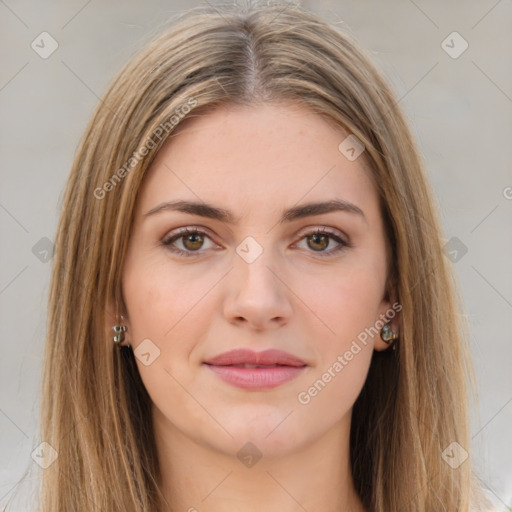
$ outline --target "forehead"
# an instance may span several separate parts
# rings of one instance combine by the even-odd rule
[[[219,202],[240,213],[252,205],[268,209],[272,205],[291,205],[301,202],[330,199],[337,197],[376,209],[377,197],[365,159],[360,157],[350,162],[338,147],[348,135],[347,131],[301,105],[289,103],[273,103],[247,106],[225,105],[214,110],[187,118],[177,128],[161,149],[146,174],[139,195],[139,203],[147,210],[157,202],[176,198]]]

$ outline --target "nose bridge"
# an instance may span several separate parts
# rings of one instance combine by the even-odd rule
[[[254,297],[260,293],[272,295],[278,291],[279,283],[275,275],[276,262],[275,253],[270,245],[270,237],[267,237],[264,248],[262,244],[252,237],[248,237],[236,248],[235,269],[235,278],[238,284],[237,288],[241,292],[248,290]]]
[[[278,277],[280,267],[276,253],[269,245],[270,236],[266,238],[266,247],[251,237],[247,237],[236,249],[236,254],[234,258],[234,268],[229,277],[229,291],[225,310],[226,314],[232,318],[243,318],[252,323],[261,325],[268,321],[278,318],[282,321],[290,316],[291,310],[290,299],[283,283]]]

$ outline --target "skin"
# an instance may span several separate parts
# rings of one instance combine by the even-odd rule
[[[386,300],[385,289],[387,263],[386,237],[376,192],[362,157],[350,162],[337,148],[348,133],[303,107],[285,102],[253,106],[225,106],[207,114],[186,119],[160,151],[145,177],[138,196],[134,223],[122,276],[126,339],[135,352],[144,339],[152,340],[144,351],[159,355],[147,366],[137,357],[138,370],[153,403],[152,411],[164,493],[169,504],[166,511],[259,511],[364,511],[354,489],[349,464],[349,436],[352,408],[366,378],[373,350],[389,348],[378,336],[370,337],[367,343],[307,405],[298,402],[298,394],[308,390],[366,328],[374,325],[391,307],[393,300]],[[261,391],[245,390],[227,384],[202,363],[207,359],[239,346],[259,351],[274,347],[301,357],[309,366],[296,378],[276,388]],[[165,211],[145,217],[147,212],[162,202],[178,199],[207,202],[231,211],[240,222],[234,224],[177,211]],[[282,209],[327,199],[343,199],[360,207],[365,217],[345,211],[332,212],[278,224]],[[207,232],[200,240],[181,237],[172,246],[192,253],[191,258],[174,253],[161,242],[187,225]],[[235,250],[250,235],[264,252],[249,264]],[[250,440],[263,456],[252,468],[243,464],[236,455]],[[334,254],[338,241],[305,236],[314,229],[323,227],[353,244]],[[398,314],[391,324],[396,331]]]

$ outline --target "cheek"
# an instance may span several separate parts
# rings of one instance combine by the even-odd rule
[[[377,278],[366,268],[354,269],[348,273],[331,280],[328,292],[317,296],[322,319],[334,333],[330,332],[329,336],[316,336],[316,352],[318,364],[314,369],[297,398],[306,413],[303,417],[306,423],[306,428],[317,429],[315,418],[322,417],[326,424],[333,424],[340,420],[351,409],[365,382],[373,352],[373,339],[368,332],[375,322],[381,298],[381,277]]]
[[[123,289],[125,293],[125,299],[132,327],[133,341],[134,346],[144,337],[152,337],[161,349],[165,349],[170,343],[171,338],[175,338],[177,332],[191,325],[197,325],[197,312],[200,308],[200,302],[215,283],[215,277],[207,274],[199,279],[189,271],[171,272],[169,263],[163,262],[150,262],[146,264],[133,265],[127,264],[123,277]]]
[[[190,370],[198,361],[194,351],[200,341],[208,337],[214,305],[210,299],[212,290],[220,277],[213,272],[201,272],[199,278],[197,270],[191,265],[176,272],[165,258],[151,261],[139,260],[135,266],[128,260],[123,277],[123,288],[130,321],[130,342],[132,346],[141,378],[154,403],[161,404],[168,402],[171,393],[174,403],[185,409],[193,405],[188,402],[181,386],[189,387],[193,376]],[[194,410],[195,415],[201,412]]]
[[[384,282],[383,277],[377,273],[373,272],[367,267],[356,267],[349,275],[340,277],[336,291],[338,298],[336,306],[332,311],[333,316],[336,320],[335,329],[337,333],[337,337],[342,340],[348,337],[353,338],[355,337],[366,328],[374,324],[377,318],[378,312],[382,299]]]
[[[308,334],[314,340],[318,364],[309,381],[309,388],[303,390],[306,394],[302,403],[308,401],[318,409],[318,413],[330,417],[333,421],[350,408],[358,396],[366,378],[373,352],[375,331],[374,326],[379,317],[379,309],[384,291],[385,275],[384,260],[362,256],[345,260],[347,264],[331,274],[320,287],[314,288],[315,292],[309,293],[307,301],[315,305],[310,309],[317,311],[322,322],[315,331]],[[332,408],[332,403],[338,404],[338,408]]]
[[[383,297],[385,280],[385,269],[382,262],[362,256],[346,260],[346,264],[331,272],[322,279],[314,281],[316,286],[312,286],[308,278],[301,278],[304,301],[317,315],[322,322],[323,329],[327,336],[322,337],[325,341],[327,348],[336,345],[338,349],[342,349],[345,344],[376,322]]]
[[[182,412],[193,406],[183,392],[180,383],[185,383],[187,378],[187,365],[196,340],[200,338],[204,329],[207,329],[208,323],[200,320],[206,316],[201,309],[201,299],[213,285],[207,275],[201,279],[194,279],[190,274],[169,272],[170,266],[164,261],[138,261],[137,265],[128,259],[123,276],[123,292],[130,322],[130,341],[136,357],[136,363],[144,386],[155,404],[166,404],[172,394],[172,403],[179,407]],[[194,410],[189,413],[200,414]]]

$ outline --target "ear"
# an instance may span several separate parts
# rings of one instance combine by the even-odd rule
[[[400,321],[400,312],[402,308],[401,304],[393,297],[390,299],[383,299],[379,309],[379,316],[376,320],[376,325],[382,326],[387,323],[390,324],[392,331],[400,335],[399,329]],[[381,329],[379,329],[379,335],[374,338],[375,340],[374,349],[377,351],[382,351],[387,350],[391,345],[383,340],[380,335]]]
[[[131,344],[130,338],[131,332],[127,313],[124,308],[116,308],[112,299],[109,299],[106,309],[105,321],[106,323],[105,328],[108,335],[108,339],[114,344],[113,338],[115,334],[111,327],[118,325],[123,325],[127,327],[126,331],[124,333],[124,340],[119,344],[122,346],[130,346]]]

